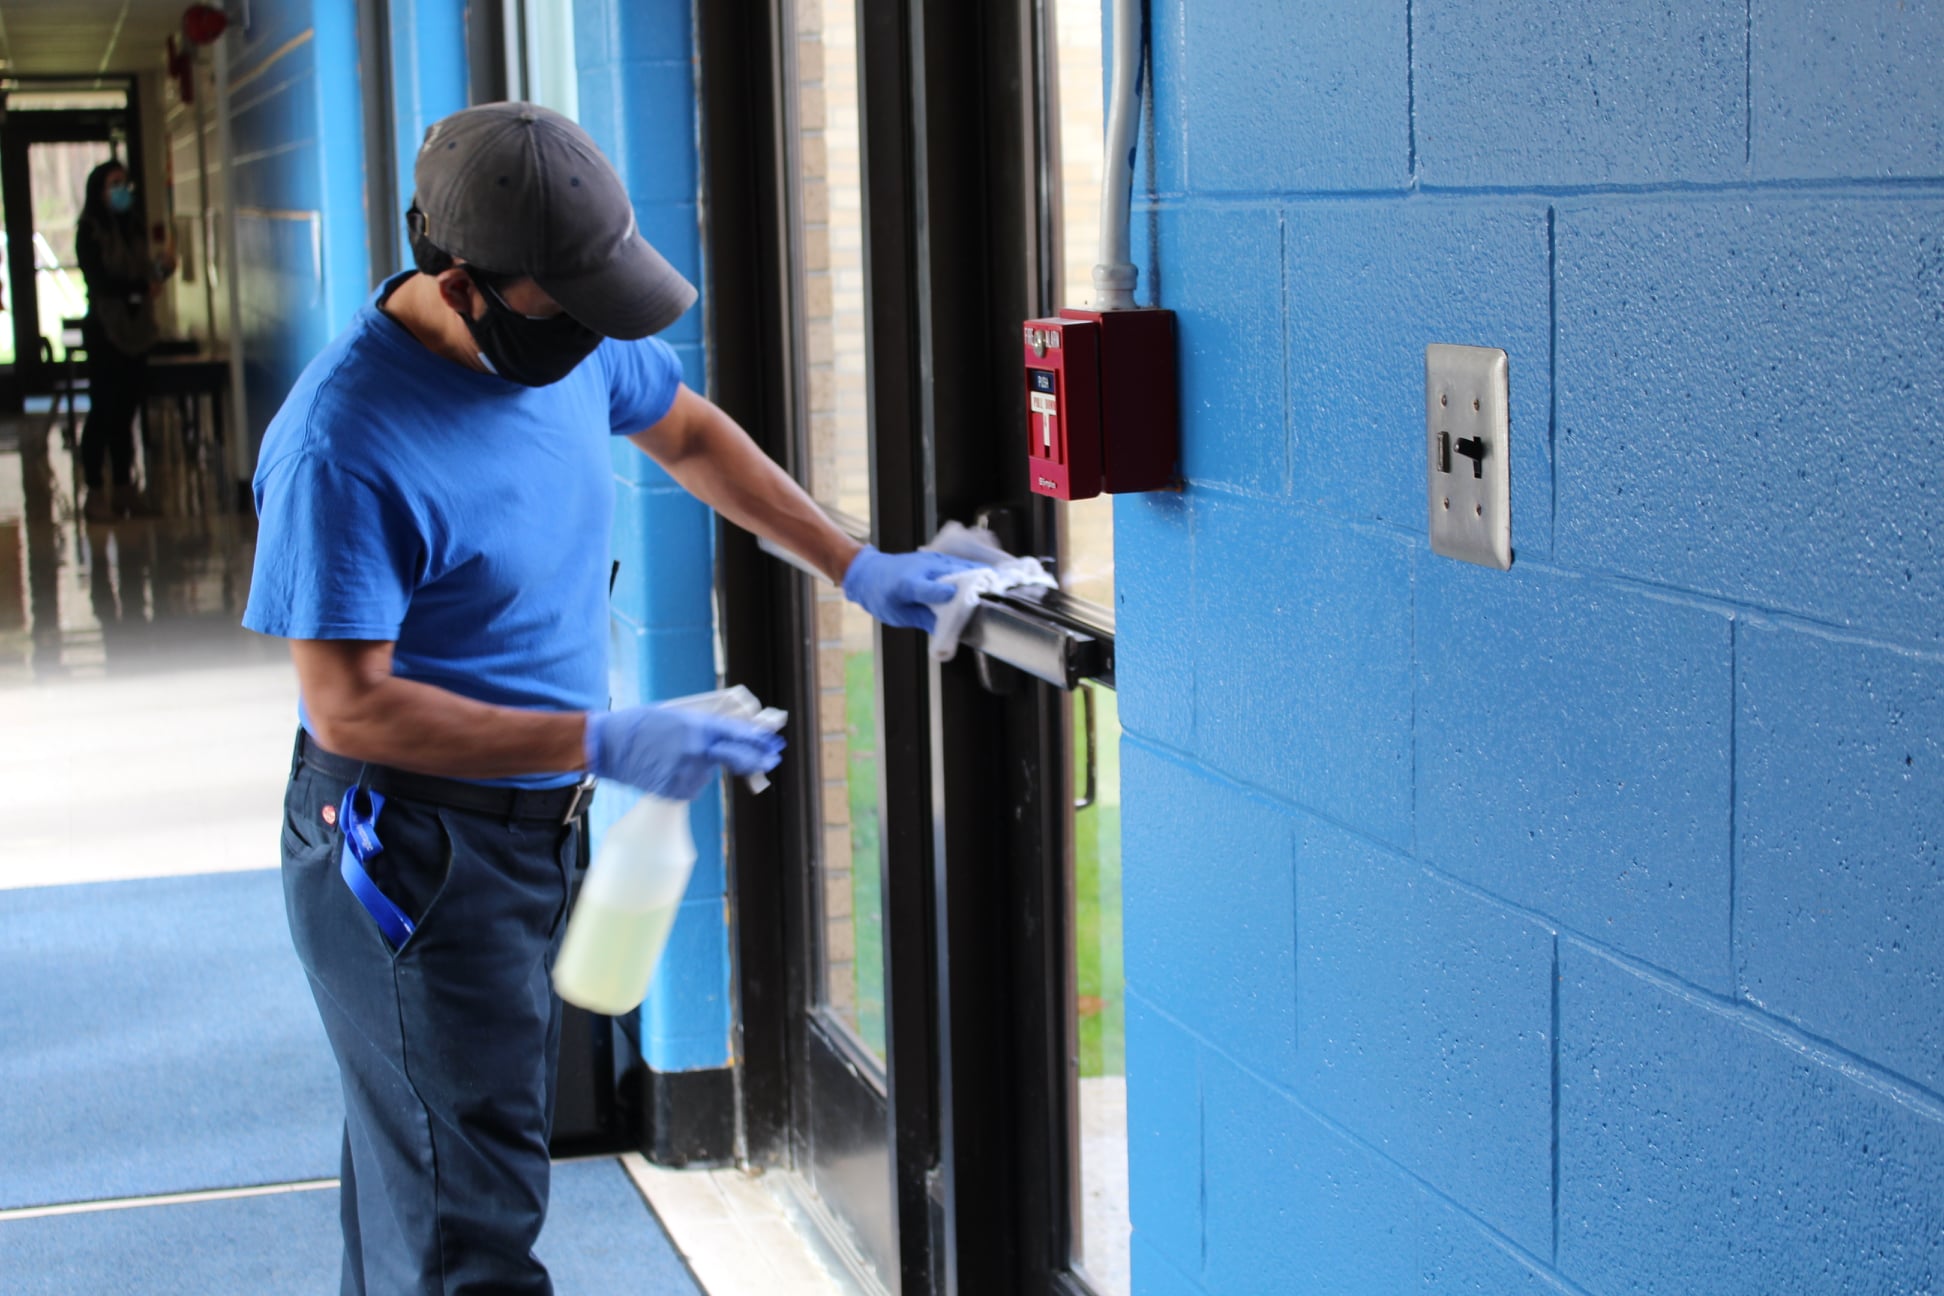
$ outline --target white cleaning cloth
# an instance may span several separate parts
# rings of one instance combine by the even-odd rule
[[[934,605],[936,625],[929,639],[932,659],[943,662],[955,657],[960,637],[982,595],[1023,587],[1057,588],[1057,582],[1047,573],[1039,559],[1014,557],[999,547],[994,533],[982,528],[968,528],[957,522],[947,522],[924,549],[984,565],[939,578],[957,590],[951,602]]]

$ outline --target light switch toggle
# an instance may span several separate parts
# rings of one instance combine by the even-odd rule
[[[1503,570],[1512,566],[1510,490],[1511,442],[1508,356],[1502,349],[1433,343],[1425,347],[1425,375],[1428,530],[1433,553]],[[1470,473],[1454,467],[1455,458],[1470,460]]]

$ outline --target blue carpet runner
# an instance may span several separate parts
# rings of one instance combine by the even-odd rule
[[[0,891],[0,1149],[0,1209],[336,1177],[343,1108],[335,1067],[287,930],[279,874],[270,870]]]
[[[279,874],[270,870],[0,891],[0,1210],[336,1178],[342,1113],[336,1072],[285,923]],[[335,1292],[339,1266],[336,1189],[0,1220],[0,1294],[117,1293],[274,1296]],[[696,1296],[699,1292],[660,1226],[615,1160],[556,1166],[550,1221],[539,1245],[562,1295],[621,1293]]]
[[[265,1196],[0,1222],[0,1289],[12,1296],[330,1296],[338,1291],[337,1191],[325,1189]],[[698,1288],[617,1161],[606,1159],[555,1166],[550,1217],[536,1250],[549,1267],[559,1296],[701,1296]]]

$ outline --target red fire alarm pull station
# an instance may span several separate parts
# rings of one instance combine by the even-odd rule
[[[1034,493],[1067,500],[1167,488],[1177,484],[1178,424],[1174,313],[1163,309],[1096,311],[1064,309],[1055,317],[1027,321],[1023,328],[1030,485]]]

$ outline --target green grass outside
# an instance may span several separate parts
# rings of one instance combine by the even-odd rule
[[[855,927],[855,961],[857,1028],[865,1043],[880,1060],[886,1055],[880,832],[876,738],[874,653],[850,653],[846,661],[846,715],[848,746],[848,786],[851,827],[852,910]]]
[[[1076,940],[1081,1074],[1085,1077],[1122,1075],[1125,1069],[1125,1015],[1122,953],[1121,832],[1118,707],[1113,690],[1096,690],[1098,787],[1095,805],[1075,814],[1075,862]],[[881,1058],[885,1050],[882,896],[873,654],[856,652],[846,659],[846,717],[848,732],[848,782],[852,851],[851,870],[858,1030],[865,1043]],[[1084,782],[1084,717],[1079,696],[1073,698],[1076,784]]]
[[[1122,908],[1120,768],[1120,729],[1116,694],[1108,688],[1096,688],[1097,791],[1094,805],[1075,814],[1075,925],[1079,1015],[1079,1058],[1082,1077],[1117,1076],[1125,1073],[1125,1022]],[[1072,698],[1076,796],[1084,792],[1085,730],[1082,698],[1077,694]]]

